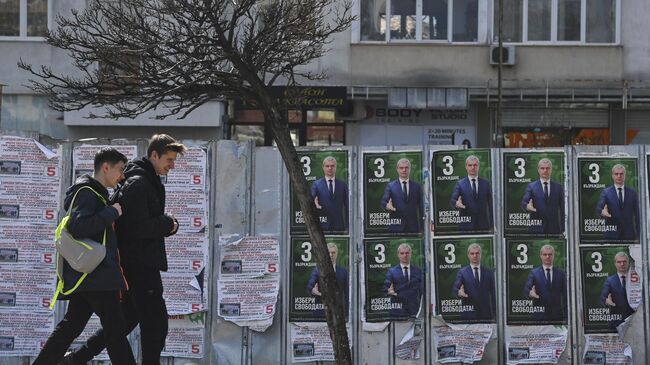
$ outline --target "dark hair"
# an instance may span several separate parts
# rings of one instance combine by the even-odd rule
[[[95,173],[99,172],[103,163],[107,163],[112,166],[120,162],[127,163],[128,160],[126,156],[114,148],[110,147],[103,147],[95,153],[94,162],[94,171]]]
[[[168,152],[176,152],[182,155],[186,151],[186,147],[182,144],[175,141],[177,140],[166,134],[157,134],[152,136],[147,150],[147,157],[151,157],[154,151],[160,156]]]

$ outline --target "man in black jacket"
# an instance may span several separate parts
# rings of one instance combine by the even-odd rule
[[[168,329],[168,315],[163,295],[163,287],[160,272],[168,269],[164,238],[175,234],[178,229],[178,221],[164,212],[165,206],[165,188],[160,179],[160,175],[167,175],[174,167],[177,156],[185,152],[185,147],[166,134],[157,134],[152,137],[147,152],[147,157],[130,161],[127,165],[125,171],[126,180],[119,191],[117,199],[124,209],[124,214],[117,222],[117,232],[122,265],[129,287],[122,304],[127,323],[127,333],[139,324],[141,333],[142,365],[159,365]],[[65,364],[84,364],[89,361],[105,347],[104,334],[100,329],[81,347],[67,357]]]
[[[123,171],[127,158],[120,152],[112,148],[103,148],[94,157],[94,176],[82,175],[66,192],[64,208],[70,212],[66,230],[76,239],[90,238],[98,242],[104,242],[106,249],[106,256],[94,270],[86,276],[74,270],[63,259],[63,288],[62,292],[66,294],[78,284],[77,288],[68,295],[58,299],[70,299],[65,316],[50,336],[33,364],[38,365],[51,365],[59,362],[74,339],[80,335],[92,314],[96,313],[101,322],[109,357],[113,364],[136,364],[130,347],[126,338],[125,319],[119,303],[119,291],[128,288],[120,269],[116,236],[112,226],[114,221],[123,213],[120,203],[107,205],[108,197],[107,187],[115,188],[124,176]]]

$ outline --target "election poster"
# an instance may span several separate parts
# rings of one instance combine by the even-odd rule
[[[349,233],[350,209],[350,191],[349,187],[350,181],[350,173],[348,151],[344,150],[320,150],[316,151],[298,151],[299,159],[302,165],[302,170],[310,188],[310,194],[316,206],[319,217],[321,227],[326,234],[345,234]],[[290,184],[290,210],[291,214],[290,225],[291,234],[306,234],[307,231],[303,214],[294,187]]]
[[[221,255],[219,264],[219,275],[217,284],[218,296],[218,315],[240,326],[249,326],[254,330],[263,331],[271,325],[276,308],[280,284],[279,246],[278,239],[271,237],[257,236],[221,235],[218,242],[221,247]]]
[[[56,225],[57,212],[59,208],[60,194],[58,181],[54,183],[50,178],[16,176],[12,175],[0,175],[0,221],[5,221],[10,224],[29,223]]]
[[[291,338],[292,362],[296,363],[322,361],[335,361],[335,356],[330,336],[329,328],[326,323],[306,323],[291,323]],[[347,325],[348,336],[350,336],[350,324]]]
[[[566,242],[562,239],[536,239],[526,238],[516,239],[507,239],[506,272],[507,294],[507,325],[566,325],[568,316],[568,287]]]
[[[435,287],[435,313],[442,316],[446,322],[456,324],[495,323],[496,307],[495,272],[495,259],[492,237],[477,237],[475,238],[442,238],[433,240]]]
[[[10,310],[3,308],[0,318],[0,355],[5,356],[35,356],[39,353],[53,329],[54,317],[54,312],[48,311]]]
[[[469,364],[481,361],[485,352],[485,348],[490,340],[494,331],[493,326],[487,325],[472,325],[465,328],[454,328],[447,326],[437,326],[433,328],[433,349],[438,363],[467,363]]]
[[[491,234],[494,230],[492,173],[491,154],[489,149],[470,149],[468,150],[448,150],[432,151],[431,158],[431,181],[433,196],[432,206],[434,230],[434,236],[480,234]]]
[[[417,235],[422,233],[425,215],[424,208],[424,198],[422,152],[380,152],[380,153],[363,153],[363,202],[364,208],[363,219],[365,236],[382,235]]]
[[[503,156],[504,176],[503,174],[504,202],[503,218],[504,224],[504,235],[508,237],[529,236],[545,237],[562,236],[565,231],[566,212],[565,183],[566,179],[565,162],[565,154],[561,151],[547,151],[543,152],[504,152]]]
[[[364,240],[365,316],[367,322],[404,321],[418,316],[422,306],[425,289],[424,267],[425,261],[423,242],[422,238],[374,238]]]
[[[56,252],[53,243],[53,234],[55,227],[46,225],[37,225],[24,222],[13,224],[6,222],[0,222],[0,266],[11,264],[24,264],[37,265],[41,268],[46,268],[52,272],[55,270],[55,258]]]
[[[617,327],[633,314],[640,304],[641,300],[641,280],[640,263],[640,248],[629,246],[609,246],[605,247],[580,247],[580,256],[582,267],[582,290],[584,313],[584,334],[617,333]]]
[[[290,301],[289,322],[325,322],[325,309],[322,300],[322,292],[319,282],[319,271],[316,266],[316,260],[309,237],[292,237],[291,242],[291,268],[289,272],[290,288]],[[331,259],[334,263],[337,286],[344,301],[346,318],[349,318],[350,296],[349,259],[349,237],[326,237],[327,248]]]
[[[247,236],[240,239],[232,241],[228,241],[225,237],[220,237],[220,246],[222,246],[220,252],[220,278],[230,278],[236,280],[242,277],[259,277],[268,274],[279,274],[280,251],[278,240],[272,237],[258,236]]]
[[[633,243],[639,241],[640,223],[639,183],[638,162],[636,157],[578,157],[578,177],[579,185],[578,189],[580,236],[580,242]]]
[[[508,365],[525,364],[557,364],[565,350],[567,346],[567,341],[569,332],[567,326],[545,326],[541,327],[523,326],[512,326],[506,328],[505,345],[506,343],[506,357]]]
[[[584,352],[582,358],[582,364],[587,365],[632,364],[633,360],[632,348],[629,344],[625,343],[616,335],[585,335],[585,341]]]
[[[58,179],[60,176],[60,160],[57,154],[33,139],[15,136],[0,135],[0,175],[11,175],[34,176],[54,178]]]
[[[193,358],[200,359],[204,357],[205,350],[204,346],[205,336],[205,325],[207,312],[199,312],[190,314],[182,315],[169,316],[169,330],[166,338],[166,342],[161,355],[167,357],[174,357]]]

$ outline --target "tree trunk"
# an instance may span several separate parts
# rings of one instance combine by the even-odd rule
[[[307,182],[304,176],[297,152],[291,139],[287,123],[276,108],[265,108],[268,114],[266,116],[267,123],[270,127],[287,170],[302,209],[320,276],[320,286],[322,294],[322,300],[325,305],[326,316],[337,364],[352,364],[351,355],[344,311],[344,293],[341,293],[337,285],[335,272],[329,254],[314,202],[311,196]]]

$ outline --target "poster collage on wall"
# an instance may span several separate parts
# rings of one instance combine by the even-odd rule
[[[359,155],[359,193],[351,194],[350,159],[346,150],[299,151],[314,202],[321,212],[320,219],[334,264],[338,284],[345,297],[346,314],[352,308],[361,308],[360,319],[364,323],[411,321],[429,314],[444,326],[432,329],[433,340],[438,362],[476,361],[496,327],[500,292],[505,296],[506,358],[509,363],[557,362],[566,348],[570,322],[569,293],[580,296],[578,302],[583,304],[582,333],[617,336],[617,327],[635,312],[641,301],[640,236],[640,186],[638,157],[627,155],[577,154],[574,162],[578,167],[571,180],[567,177],[572,166],[564,149],[504,150],[497,154],[491,149],[449,150],[431,150],[426,164],[420,151],[367,151]],[[304,223],[295,195],[291,194],[291,301],[290,322],[316,322],[324,320],[315,264],[309,240],[304,235]],[[361,221],[360,263],[359,272],[360,305],[351,302],[350,289],[353,285],[350,270],[354,247],[349,235],[352,199],[358,195]],[[577,192],[579,225],[573,228],[569,197],[572,189]],[[569,273],[570,261],[580,267],[580,294],[570,287],[570,276],[579,272],[574,268]],[[579,257],[569,260],[573,248],[568,245],[574,230],[579,230]],[[624,345],[618,355],[611,345],[605,354],[613,359],[623,355]],[[594,349],[605,342],[599,337],[589,337]],[[431,243],[426,247],[425,230],[430,230]],[[475,336],[476,341],[466,341],[463,332]],[[459,334],[453,325],[469,326]],[[294,353],[294,361],[300,361],[298,351]],[[426,309],[426,294],[432,306]],[[428,253],[432,264],[427,270]]]

